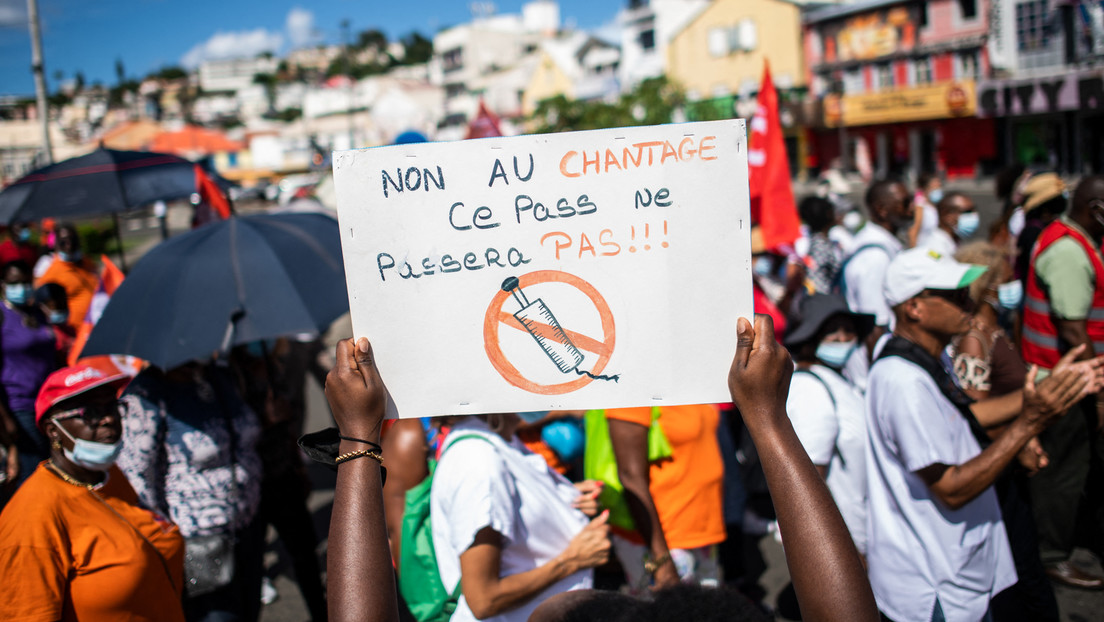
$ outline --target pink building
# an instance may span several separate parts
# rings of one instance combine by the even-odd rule
[[[861,141],[872,156],[875,174],[918,174],[925,171],[940,172],[952,177],[978,175],[978,163],[993,158],[993,122],[976,117],[976,82],[990,74],[986,43],[990,0],[932,0],[924,3],[901,0],[876,0],[812,11],[804,17],[803,32],[810,95],[821,104],[820,122],[811,129],[813,153],[823,167],[838,158],[853,165],[856,146]]]

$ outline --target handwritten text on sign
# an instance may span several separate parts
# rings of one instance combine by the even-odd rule
[[[725,374],[733,352],[735,317],[751,314],[750,259],[745,133],[742,120],[444,143],[429,143],[337,152],[334,169],[354,332],[372,339],[379,366],[401,417],[564,408],[591,408],[726,401]]]

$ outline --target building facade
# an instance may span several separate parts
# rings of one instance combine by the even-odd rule
[[[1074,175],[1098,172],[1104,168],[1104,9],[1099,2],[1060,2],[1056,0],[994,0],[990,24],[989,52],[992,59],[993,75],[979,84],[977,106],[979,116],[992,120],[996,127],[996,140],[1001,165],[1020,164]]]
[[[835,164],[871,175],[918,175],[923,172],[938,172],[950,177],[973,177],[997,165],[994,121],[977,115],[977,82],[990,73],[987,45],[991,0],[932,0],[925,2],[877,0],[858,4],[830,7],[810,12],[804,17],[804,45],[811,90],[819,109],[811,129],[811,162],[820,169]]]

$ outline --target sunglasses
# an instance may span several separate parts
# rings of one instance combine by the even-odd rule
[[[78,418],[89,424],[98,424],[108,417],[114,417],[119,418],[121,413],[119,407],[115,404],[105,405],[88,406],[62,411],[54,415],[52,419],[56,421]]]
[[[921,293],[920,297],[929,297],[940,298],[965,311],[971,311],[974,305],[968,288],[950,289],[931,289],[925,290]]]

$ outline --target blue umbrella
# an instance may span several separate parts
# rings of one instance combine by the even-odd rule
[[[62,219],[127,211],[156,201],[185,197],[196,191],[195,165],[190,161],[173,155],[149,152],[109,150],[101,147],[89,154],[46,166],[27,174],[0,192],[0,223],[31,222],[47,217]]]
[[[130,354],[167,370],[193,359],[201,359],[235,344],[300,333],[318,334],[349,309],[337,221],[326,215],[307,213],[236,216],[203,227],[171,239],[153,248],[141,259],[113,295],[81,354]]]

